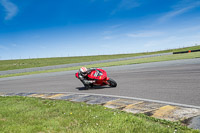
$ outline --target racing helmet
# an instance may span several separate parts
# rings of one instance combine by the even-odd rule
[[[79,71],[81,72],[79,73],[83,76],[86,76],[87,75],[87,71],[88,71],[86,67],[81,67]]]

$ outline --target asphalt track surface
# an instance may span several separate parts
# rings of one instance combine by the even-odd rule
[[[71,71],[51,73],[39,74],[6,78],[0,78],[0,92],[7,93],[11,93],[34,92],[38,93],[45,92],[64,92],[87,93],[100,94],[111,95],[124,96],[138,98],[170,102],[189,105],[200,106],[200,59],[194,59],[171,61],[149,63],[133,65],[119,66],[112,67],[108,67],[102,68],[107,71],[109,77],[110,77],[117,81],[118,85],[116,88],[102,87],[95,87],[94,89],[84,90],[82,83],[76,79],[74,73],[77,71]]]

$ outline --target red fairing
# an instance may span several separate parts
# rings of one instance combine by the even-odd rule
[[[103,74],[104,75],[100,76],[102,80],[106,78],[107,78],[107,74],[106,71],[105,71],[102,69],[96,69],[102,72]]]
[[[92,79],[103,80],[106,78],[107,78],[107,74],[104,70],[97,68],[98,71],[99,69],[100,73],[101,71],[103,75],[99,76],[95,76],[96,70],[93,70],[89,75],[88,73],[88,78]]]
[[[95,72],[96,74],[96,70],[93,70],[89,75],[88,73],[88,78],[91,79],[96,79],[96,82],[93,84],[100,85],[104,85],[108,84],[107,81],[109,78],[108,79],[107,75],[106,71],[105,71],[101,69],[97,68],[97,70],[101,72],[103,74],[100,76],[96,76]]]
[[[108,77],[107,78],[107,74],[106,71],[105,71],[101,69],[98,68],[94,69],[87,75],[86,80],[91,80],[96,81],[92,83],[92,87],[93,85],[98,86],[102,86],[107,85],[112,87],[116,87],[117,85],[117,83],[113,80]],[[78,72],[74,75],[78,78],[79,78],[79,74]]]
[[[93,79],[97,79],[99,78],[93,75],[97,72],[95,70],[93,71],[89,74],[88,75],[87,74],[88,78]]]
[[[79,78],[79,73],[77,73],[79,72],[75,73],[75,77],[78,78]]]
[[[107,77],[106,80],[109,80],[109,77]]]

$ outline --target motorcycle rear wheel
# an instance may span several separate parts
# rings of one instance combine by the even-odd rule
[[[114,81],[114,80],[110,78],[107,82],[108,82],[110,87],[116,87],[117,85],[116,81]]]

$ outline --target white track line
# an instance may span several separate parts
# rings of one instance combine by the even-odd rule
[[[166,104],[170,105],[179,106],[190,108],[193,108],[200,109],[200,106],[196,106],[192,105],[182,104],[170,102],[163,101],[157,100],[146,99],[133,97],[122,96],[112,95],[99,94],[89,93],[83,93],[69,92],[47,92],[50,93],[66,93],[70,94],[68,93],[72,94],[76,94],[89,95],[103,96],[114,97],[121,98],[130,99],[144,101],[153,102]]]

